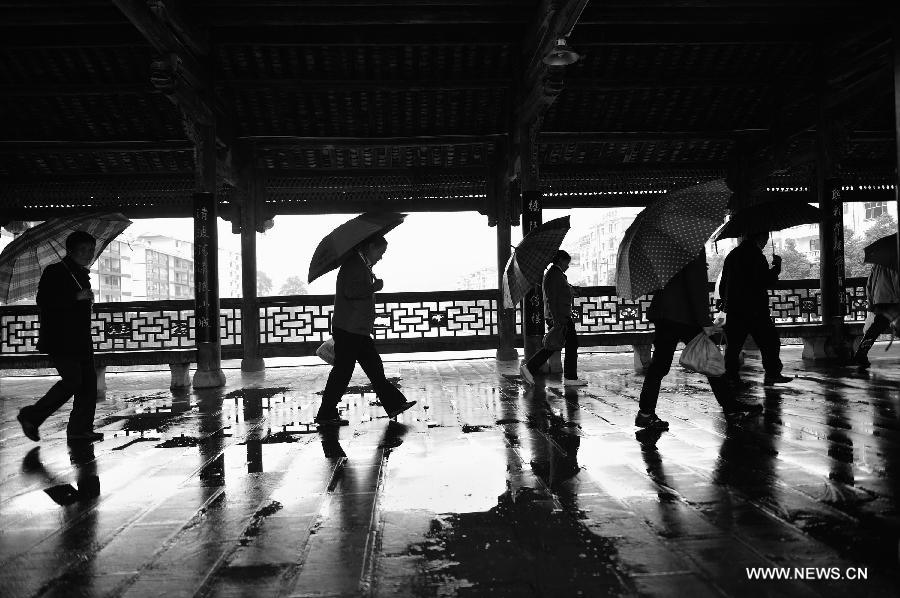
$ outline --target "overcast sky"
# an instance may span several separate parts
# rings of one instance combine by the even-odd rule
[[[389,248],[383,259],[375,268],[376,274],[384,280],[386,292],[454,289],[456,281],[463,276],[496,263],[496,229],[487,226],[487,217],[473,212],[456,213],[411,213],[403,224],[388,234]],[[336,227],[354,216],[344,214],[313,216],[276,216],[274,228],[257,237],[258,269],[271,277],[275,294],[289,276],[300,276],[305,282],[311,257],[320,240]],[[191,241],[193,236],[192,221],[188,219],[137,219],[128,231],[135,236],[145,232],[153,232]],[[543,221],[570,214],[572,227],[563,246],[567,247],[603,218],[604,209],[577,209],[573,210],[544,210]],[[240,236],[231,233],[231,223],[219,220],[219,246],[240,252]],[[319,278],[308,288],[311,294],[329,294],[334,292],[335,272]],[[521,229],[513,228],[513,245],[521,239]]]

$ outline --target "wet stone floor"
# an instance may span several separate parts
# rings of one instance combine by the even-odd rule
[[[534,388],[524,387],[514,365],[483,359],[388,362],[387,372],[417,406],[392,423],[385,418],[359,369],[342,406],[351,426],[320,435],[310,424],[329,370],[326,366],[276,367],[249,376],[229,369],[227,388],[174,394],[168,390],[168,372],[109,374],[106,398],[98,403],[97,426],[107,438],[93,445],[66,445],[64,429],[68,407],[44,424],[40,444],[25,439],[14,418],[19,408],[44,392],[55,379],[5,377],[0,390],[0,593],[4,598],[72,596],[492,597],[641,596],[898,596],[900,521],[900,352],[875,352],[870,372],[805,367],[796,348],[785,348],[786,373],[798,376],[792,384],[765,389],[758,361],[748,361],[746,400],[764,402],[766,414],[736,425],[726,423],[703,378],[676,368],[664,382],[658,412],[672,424],[662,435],[636,434],[633,422],[641,382],[627,354],[586,354],[579,359],[588,387],[562,390],[557,376]]]

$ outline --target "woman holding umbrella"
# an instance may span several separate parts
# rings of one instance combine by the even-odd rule
[[[321,427],[349,425],[348,421],[340,417],[337,406],[347,388],[357,361],[369,378],[382,406],[389,417],[393,418],[415,405],[415,401],[410,401],[386,379],[383,364],[371,335],[375,319],[375,293],[383,288],[383,281],[374,276],[372,268],[383,256],[387,248],[387,242],[381,234],[402,222],[403,215],[364,215],[335,230],[321,242],[314,255],[310,270],[310,281],[320,273],[333,268],[334,261],[341,261],[337,278],[334,309],[332,316],[332,334],[334,341],[335,360],[323,393],[322,402],[314,421]],[[379,231],[355,245],[349,251],[341,250],[352,238],[373,230]],[[329,260],[322,255],[331,255]]]

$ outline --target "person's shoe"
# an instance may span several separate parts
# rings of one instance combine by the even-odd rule
[[[17,416],[17,420],[18,420],[25,436],[31,440],[36,442],[40,440],[40,437],[38,433],[38,426],[26,418],[21,410]]]
[[[313,420],[319,428],[328,428],[333,427],[348,426],[350,422],[346,419],[344,419],[338,416],[332,417],[317,417]]]
[[[764,408],[762,404],[747,404],[741,403],[724,413],[726,420],[730,423],[737,423],[749,417],[755,416],[763,413]]]
[[[635,418],[635,426],[646,429],[657,430],[668,430],[669,426],[668,422],[661,419],[654,413],[646,414],[639,411]]]
[[[407,401],[396,408],[388,411],[388,417],[392,419],[410,408],[416,404],[416,401]]]
[[[532,373],[529,369],[527,363],[523,363],[520,367],[520,373],[523,380],[529,385],[534,386],[535,384],[534,377]]]
[[[772,375],[767,374],[764,378],[764,385],[770,385],[784,383],[793,382],[794,378],[780,374]]]
[[[104,433],[89,430],[82,432],[67,432],[67,440],[72,441],[86,441],[90,442],[101,441],[104,439]]]
[[[563,386],[576,387],[580,387],[585,386],[589,383],[586,380],[577,378],[573,379],[568,378],[564,377],[563,382]]]

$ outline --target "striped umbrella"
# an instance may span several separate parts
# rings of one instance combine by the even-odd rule
[[[387,212],[383,213],[365,213],[346,222],[335,229],[321,240],[314,253],[309,267],[308,282],[311,282],[326,273],[339,267],[347,256],[357,246],[368,238],[385,234],[403,222],[406,216],[405,214]]]
[[[530,289],[541,282],[544,270],[554,257],[570,227],[569,215],[546,222],[529,232],[515,248],[504,269],[503,284],[503,302],[505,308],[512,308],[520,301]]]
[[[48,220],[28,230],[11,242],[0,254],[0,301],[7,303],[33,298],[37,293],[40,277],[45,267],[62,259],[66,252],[65,241],[70,234],[76,231],[83,231],[91,234],[98,241],[92,264],[112,240],[133,223],[120,213],[110,213],[100,214],[96,213]]]
[[[618,250],[616,280],[617,294],[627,299],[634,299],[661,288],[702,251],[711,234],[722,222],[731,193],[723,180],[719,179],[668,193],[638,214],[631,226],[627,229]]]

